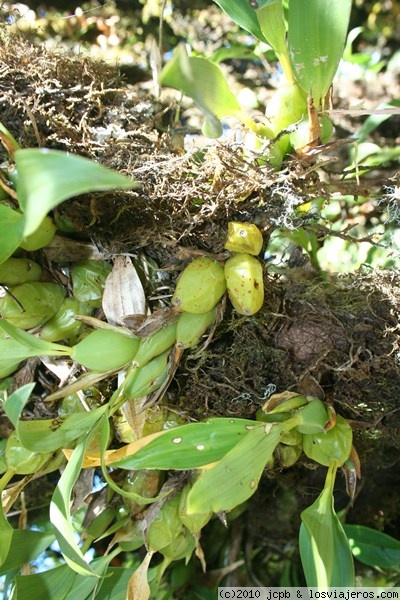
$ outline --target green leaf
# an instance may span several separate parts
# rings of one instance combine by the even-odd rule
[[[20,244],[23,238],[24,220],[22,215],[5,205],[0,204],[0,263],[2,263],[13,254]]]
[[[2,122],[0,122],[0,131],[8,141],[6,147],[8,150],[9,155],[12,157],[11,147],[14,151],[20,148],[20,146],[9,130],[4,126]]]
[[[162,70],[159,83],[179,90],[194,100],[207,117],[205,128],[208,136],[219,137],[223,131],[217,121],[223,117],[232,116],[240,120],[253,130],[255,123],[247,116],[241,108],[235,96],[230,89],[219,67],[211,61],[201,57],[188,57],[184,46],[180,45]]]
[[[4,515],[2,502],[0,501],[0,541],[1,539],[0,548],[0,565],[2,565],[8,557],[12,542],[13,533],[14,531]],[[12,478],[15,472],[13,469],[8,469],[5,474],[1,477],[0,482],[0,499],[2,498],[2,493],[9,482]]]
[[[368,117],[363,123],[360,128],[359,131],[355,134],[359,142],[365,141],[368,136],[382,123],[391,117],[390,108],[393,107],[400,107],[400,99],[398,100],[393,100],[387,103],[385,102],[379,104],[376,108],[380,110],[388,109],[385,114],[373,114]]]
[[[35,420],[19,421],[16,428],[18,437],[25,448],[39,452],[43,452],[53,451],[62,448],[69,448],[74,441],[82,436],[88,435],[94,428],[107,410],[107,405],[103,405],[90,412],[78,413],[74,413],[66,416],[53,419],[43,420]]]
[[[15,576],[15,587],[12,596],[13,600],[37,600],[41,599],[52,600],[64,600],[69,591],[73,587],[76,577],[76,573],[66,565],[61,566],[33,575]]]
[[[96,575],[96,576],[89,577],[85,575],[76,574],[74,583],[65,597],[65,600],[72,600],[83,599],[92,600],[92,598],[97,598],[97,593],[92,593],[97,587],[101,581],[100,577],[104,577],[108,566],[112,559],[120,552],[119,547],[109,554],[94,560],[90,563],[91,568]]]
[[[328,470],[324,489],[315,502],[301,513],[302,524],[300,530],[299,540],[300,554],[307,585],[311,587],[355,587],[353,562],[349,544],[341,524],[334,510],[333,503],[333,488],[337,467],[332,465]]]
[[[82,436],[88,434],[96,425],[107,409],[107,405],[101,406],[90,412],[78,413],[73,413],[64,417],[60,417],[55,419],[23,421],[19,419],[35,385],[33,382],[20,388],[10,396],[4,404],[4,409],[6,414],[16,429],[18,437],[25,448],[42,453],[68,447],[73,441]]]
[[[0,548],[0,566],[4,563],[8,557],[12,542],[13,532],[14,531],[4,515],[2,506],[0,506],[0,537],[1,541]]]
[[[25,358],[31,356],[39,356],[43,355],[52,356],[69,356],[73,350],[70,347],[46,341],[26,332],[5,320],[6,319],[0,319],[0,328],[8,334],[13,340],[17,341],[20,346],[27,348],[27,353],[25,353]]]
[[[104,578],[100,584],[100,588],[96,595],[96,600],[126,600],[126,592],[129,581],[132,574],[132,569],[111,567],[107,571]]]
[[[383,568],[388,568],[400,565],[400,541],[384,533],[368,527],[360,525],[346,525],[343,526],[349,541],[350,547],[354,557],[359,561],[369,566]]]
[[[79,575],[67,565],[63,565],[37,574],[20,576],[19,574],[15,578],[15,588],[12,596],[13,600],[40,600],[44,599],[49,600],[87,600],[94,598],[91,594],[99,583],[99,576],[104,576],[108,565],[117,552],[113,552],[107,556],[96,559],[90,564],[96,576]]]
[[[194,423],[177,427],[167,431],[153,440],[134,454],[112,464],[116,467],[132,470],[142,469],[183,470],[195,469],[220,459],[240,441],[250,430],[259,426],[256,422],[244,419],[216,418],[203,423]]]
[[[24,238],[38,229],[47,213],[66,199],[88,192],[116,189],[130,189],[138,187],[138,183],[131,180],[124,176],[85,158],[59,151],[44,149],[24,149],[15,151],[16,168],[18,172],[17,191],[17,197],[24,215]]]
[[[31,383],[23,386],[10,395],[7,400],[3,403],[5,413],[15,428],[17,428],[19,419],[22,412],[26,404],[29,400],[31,394],[36,384],[35,383]]]
[[[55,539],[54,534],[44,532],[28,530],[22,530],[16,529],[13,532],[9,554],[0,569],[0,574],[3,574],[9,571],[20,568],[23,564],[31,562],[33,560],[47,548]]]
[[[91,437],[92,436],[86,436],[75,449],[55,489],[50,505],[50,520],[55,529],[55,534],[62,553],[67,563],[73,571],[84,576],[96,576],[97,574],[86,562],[82,553],[75,540],[70,509],[72,492],[74,485],[77,480],[81,470],[84,455]]]
[[[267,462],[271,459],[273,453],[280,440],[283,433],[293,428],[296,420],[292,419],[283,423],[267,424],[258,425],[251,430],[214,466],[203,471],[189,493],[187,500],[187,510],[188,514],[215,512],[230,510],[239,505],[253,495],[256,490],[263,471]]]
[[[259,7],[257,11],[257,17],[263,34],[268,42],[275,52],[280,62],[286,78],[289,82],[294,81],[286,39],[286,26],[282,4],[282,0],[271,0],[268,2],[259,2]]]
[[[254,37],[263,42],[267,42],[267,41],[259,25],[255,9],[251,7],[249,0],[215,0],[216,3],[230,16],[233,21],[246,31],[252,34]],[[259,0],[258,4],[260,8],[266,4],[271,2],[271,0]]]
[[[351,9],[352,0],[294,0],[290,0],[288,23],[288,39],[289,53],[293,71],[296,80],[306,93],[312,93],[315,105],[318,110],[332,83],[344,50]]]

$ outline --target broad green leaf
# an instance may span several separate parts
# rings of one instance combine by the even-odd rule
[[[64,600],[74,584],[76,577],[76,573],[66,564],[34,575],[15,576],[15,587],[12,596],[13,600]]]
[[[172,58],[167,63],[160,74],[160,84],[180,90],[192,98],[206,115],[205,134],[218,138],[222,134],[222,129],[218,122],[220,118],[231,116],[240,120],[253,130],[255,123],[242,110],[235,96],[230,89],[219,67],[205,58],[188,56],[184,46],[179,45]]]
[[[353,561],[348,540],[333,507],[333,489],[337,467],[332,465],[328,470],[324,489],[315,502],[301,513],[302,523],[300,529],[299,542],[300,554],[307,586],[314,587],[351,587],[355,586]]]
[[[177,427],[166,431],[133,454],[112,464],[116,467],[132,470],[142,469],[183,470],[195,469],[221,459],[229,451],[252,429],[259,426],[256,422],[244,419],[216,418],[202,423],[194,423]]]
[[[37,531],[15,529],[13,533],[10,550],[8,556],[0,569],[0,574],[3,574],[9,571],[20,568],[23,564],[31,562],[33,560],[47,548],[55,539],[54,534]]]
[[[28,349],[20,344],[16,340],[10,339],[0,339],[0,379],[2,379],[13,373],[18,367],[21,362],[32,356]]]
[[[17,600],[88,600],[93,598],[92,593],[95,588],[99,583],[99,576],[105,576],[107,567],[110,561],[116,554],[112,553],[109,555],[92,561],[91,565],[97,576],[86,576],[80,575],[75,572],[67,565],[62,565],[37,574],[21,576],[17,575],[15,578],[15,587],[12,599]]]
[[[13,373],[18,367],[21,362],[33,356],[42,356],[43,352],[38,351],[34,349],[30,350],[24,345],[22,345],[14,339],[0,339],[0,379],[4,378]]]
[[[96,576],[89,577],[85,575],[76,574],[75,580],[73,585],[65,597],[65,600],[72,600],[85,599],[90,600],[93,598],[97,598],[97,594],[93,593],[94,591],[100,583],[99,578],[104,576],[111,561],[121,550],[117,547],[114,551],[100,558],[94,560],[89,564]]]
[[[72,491],[80,473],[85,452],[91,437],[87,435],[78,445],[75,449],[55,489],[50,505],[50,520],[55,529],[55,534],[62,553],[67,563],[73,571],[81,575],[88,576],[96,576],[97,574],[88,564],[85,560],[83,555],[75,540],[70,509]]]
[[[246,31],[252,34],[254,37],[263,42],[267,42],[266,38],[265,38],[261,29],[257,18],[255,9],[250,5],[249,0],[215,0],[216,3],[230,16],[233,21]],[[272,0],[262,0],[257,3],[260,8]]]
[[[388,568],[400,565],[400,541],[384,533],[368,527],[360,525],[346,525],[343,526],[351,548],[354,557],[359,561],[369,566],[383,568]]]
[[[36,231],[49,211],[68,198],[93,191],[100,191],[116,189],[130,189],[138,187],[138,183],[124,176],[81,156],[69,154],[60,151],[44,149],[24,149],[15,151],[16,168],[18,172],[17,191],[17,197],[24,215],[24,228],[23,232],[24,238]]]
[[[288,43],[293,72],[296,80],[306,93],[311,93],[317,110],[319,109],[332,83],[344,50],[351,9],[352,0],[294,0],[290,0],[288,23]]]
[[[230,510],[242,503],[254,494],[266,464],[271,458],[274,451],[281,439],[282,434],[293,428],[296,421],[292,419],[283,423],[267,424],[258,425],[251,430],[215,465],[203,471],[189,493],[187,500],[187,510],[188,514],[215,512]]]
[[[25,448],[39,452],[45,452],[57,450],[57,449],[70,447],[73,442],[82,436],[88,435],[94,428],[105,413],[107,409],[107,404],[89,412],[70,414],[64,417],[58,417],[54,419],[18,421],[16,429],[18,437]]]
[[[22,215],[5,205],[0,204],[0,263],[2,263],[13,254],[20,244],[23,238],[24,222]]]

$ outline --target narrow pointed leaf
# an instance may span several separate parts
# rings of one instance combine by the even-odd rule
[[[24,214],[24,237],[30,235],[39,227],[47,213],[66,199],[88,192],[116,189],[128,189],[137,188],[138,184],[124,176],[94,162],[80,156],[69,154],[59,151],[44,149],[23,149],[15,152],[16,167],[18,172],[17,195],[20,206]]]
[[[257,17],[263,34],[270,45],[274,50],[281,64],[285,76],[288,81],[293,81],[293,76],[286,39],[286,26],[282,4],[282,0],[271,0],[268,2],[264,2],[262,7],[260,1],[257,11]]]
[[[290,0],[288,31],[288,39],[289,51],[293,72],[296,80],[306,93],[312,93],[316,109],[320,107],[321,100],[325,97],[332,83],[344,50],[351,9],[352,0],[294,0]]]
[[[267,42],[267,41],[261,29],[257,18],[255,9],[250,5],[249,0],[215,0],[216,3],[230,16],[233,21],[246,31],[252,34],[254,37],[263,42]],[[272,0],[261,0],[257,3],[260,8],[266,4],[270,3]]]
[[[73,454],[64,471],[55,489],[50,505],[50,520],[55,529],[55,534],[62,553],[67,563],[72,570],[81,575],[88,576],[95,576],[97,575],[85,560],[83,555],[75,540],[70,509],[72,490],[81,470],[84,455],[91,436],[86,436],[75,449]]]
[[[99,558],[97,558],[90,563],[90,567],[95,574],[95,576],[88,577],[87,575],[76,574],[74,583],[65,598],[65,600],[70,600],[85,599],[90,600],[93,598],[97,598],[97,594],[92,593],[97,587],[99,584],[99,578],[104,576],[111,561],[120,551],[118,547],[114,552]]]
[[[3,405],[5,413],[15,428],[17,428],[19,419],[22,412],[26,404],[29,400],[31,394],[36,384],[35,383],[31,383],[25,385],[17,390],[7,398]]]
[[[15,326],[4,319],[0,319],[0,328],[8,334],[12,339],[16,340],[19,344],[27,349],[29,353],[25,355],[26,357],[31,356],[38,356],[42,355],[53,356],[69,356],[72,350],[72,349],[66,346],[45,341]]]
[[[400,565],[400,541],[380,531],[361,525],[349,525],[347,524],[343,526],[350,545],[353,555],[357,560],[371,567],[388,568]]]

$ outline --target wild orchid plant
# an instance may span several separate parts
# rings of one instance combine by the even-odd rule
[[[206,116],[202,133],[208,137],[216,138],[222,135],[222,127],[220,120],[224,117],[233,117],[242,122],[247,130],[255,136],[255,144],[264,148],[264,154],[273,166],[279,167],[285,155],[292,150],[301,152],[329,140],[333,131],[332,123],[324,111],[328,109],[332,83],[345,47],[352,0],[289,0],[287,7],[287,23],[282,0],[215,0],[218,5],[243,29],[273,49],[280,63],[283,74],[279,87],[267,107],[265,122],[257,122],[246,113],[231,90],[218,65],[205,57],[188,56],[185,46],[180,45],[161,72],[160,83],[179,90],[193,99]]]
[[[230,223],[226,247],[233,255],[223,264],[202,256],[188,265],[178,281],[171,303],[172,322],[140,339],[127,329],[104,325],[77,343],[67,341],[76,338],[75,314],[91,313],[79,293],[79,268],[75,273],[75,298],[65,299],[62,287],[42,287],[40,265],[12,255],[19,247],[34,250],[48,243],[55,231],[46,214],[64,199],[89,190],[134,187],[135,183],[78,157],[36,149],[21,150],[4,127],[0,130],[16,169],[3,171],[2,188],[6,196],[0,204],[0,281],[12,288],[18,301],[34,309],[21,316],[17,304],[3,299],[0,344],[0,378],[14,372],[20,362],[30,356],[66,356],[88,369],[86,384],[92,385],[99,377],[124,371],[120,384],[105,403],[86,411],[70,411],[55,419],[26,419],[22,416],[35,384],[24,385],[6,399],[2,406],[15,431],[0,443],[0,489],[3,493],[3,508],[0,512],[0,573],[13,573],[56,540],[66,563],[47,572],[15,577],[15,588],[21,597],[42,598],[44,588],[49,598],[60,599],[60,590],[79,590],[81,598],[135,597],[150,598],[147,576],[154,552],[160,553],[164,560],[153,568],[151,586],[155,594],[163,572],[172,561],[191,558],[193,551],[205,566],[200,540],[201,531],[214,515],[228,512],[249,499],[255,492],[263,472],[273,456],[278,456],[283,467],[291,467],[302,454],[328,469],[322,494],[301,514],[300,553],[308,586],[354,586],[352,548],[362,549],[368,535],[362,530],[342,526],[333,507],[333,487],[337,470],[343,467],[353,480],[358,471],[350,424],[317,398],[291,393],[274,396],[261,408],[257,420],[216,418],[166,429],[160,426],[115,450],[109,450],[112,421],[126,402],[136,403],[147,395],[165,389],[184,350],[197,345],[208,328],[215,323],[217,305],[226,292],[235,310],[244,317],[257,313],[264,300],[262,269],[257,257],[262,248],[262,235],[253,224]],[[161,74],[161,83],[179,89],[194,99],[206,115],[204,132],[213,137],[221,134],[220,118],[234,116],[261,140],[269,141],[268,154],[271,164],[279,166],[286,152],[325,140],[330,126],[323,109],[343,50],[352,0],[289,0],[286,31],[282,0],[217,0],[218,4],[243,28],[273,48],[281,64],[285,79],[268,107],[266,123],[257,123],[243,111],[229,88],[218,66],[203,57],[189,57],[181,46]],[[65,465],[50,504],[51,533],[14,530],[5,515],[30,479],[55,470]],[[72,490],[83,468],[99,466],[110,490],[119,494],[128,508],[124,513],[109,505],[81,528],[85,546],[78,546],[71,511]],[[116,554],[144,547],[148,550],[143,562],[122,575],[109,566]],[[83,552],[93,541],[113,535],[108,554],[88,563]],[[187,471],[187,479],[169,487],[160,486],[160,471]],[[376,545],[389,548],[394,561],[399,559],[399,543],[376,536]],[[104,279],[109,271],[107,265],[84,264],[83,269],[96,269],[96,275]],[[122,485],[111,477],[109,468],[127,471]],[[40,338],[24,330],[41,326]],[[32,237],[40,230],[46,237],[35,241]],[[113,595],[122,581],[122,597]],[[145,518],[130,518],[144,510]],[[10,484],[16,474],[21,479]],[[127,474],[137,473],[133,481]]]

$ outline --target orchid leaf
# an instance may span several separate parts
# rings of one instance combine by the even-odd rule
[[[71,502],[71,496],[74,485],[80,473],[85,452],[91,437],[87,436],[78,444],[59,481],[55,489],[50,505],[50,520],[54,527],[56,537],[62,553],[67,563],[72,570],[81,575],[86,576],[94,576],[98,575],[87,563],[75,539],[70,510]]]
[[[110,555],[99,558],[92,561],[91,566],[95,575],[91,576],[82,575],[78,574],[66,564],[50,569],[44,572],[28,575],[17,575],[15,578],[15,584],[14,593],[12,597],[16,600],[37,600],[42,598],[48,600],[67,600],[88,599],[93,597],[92,592],[99,583],[99,576],[105,576],[107,567],[110,561],[116,554],[112,552]]]
[[[7,398],[3,405],[5,412],[8,418],[11,422],[15,429],[17,428],[19,419],[23,410],[25,406],[29,400],[31,394],[36,384],[35,383],[31,383],[25,385],[18,389]]]
[[[289,53],[293,71],[296,80],[306,93],[311,93],[317,110],[321,107],[322,102],[327,94],[332,83],[345,47],[347,33],[350,15],[352,0],[290,0],[288,27],[288,39]]]
[[[253,495],[256,490],[265,466],[270,459],[284,432],[290,431],[295,425],[295,420],[291,419],[283,423],[260,424],[249,431],[216,465],[204,470],[194,484],[188,495],[187,502],[187,510],[188,514],[206,513],[212,511],[217,513],[223,511],[230,510],[239,505]]]
[[[348,540],[341,524],[334,510],[333,503],[333,488],[337,467],[333,463],[328,470],[324,489],[315,502],[301,513],[302,521],[299,538],[300,554],[307,585],[311,587],[351,587],[355,586],[353,560]]]
[[[251,33],[254,37],[263,42],[267,42],[267,41],[261,29],[257,18],[255,9],[250,4],[249,0],[214,0],[231,18],[234,22],[247,32]],[[260,8],[266,4],[270,3],[273,0],[261,0],[256,3]]]
[[[222,418],[216,418],[202,423],[194,423],[177,427],[148,437],[149,443],[145,438],[124,447],[122,452],[118,451],[110,451],[109,455],[105,455],[105,463],[113,466],[130,470],[146,469],[177,470],[185,470],[198,468],[220,459],[253,428],[259,426],[256,422],[244,419]]]
[[[71,353],[71,348],[63,345],[45,341],[21,329],[4,319],[0,319],[0,328],[8,334],[13,339],[17,341],[20,345],[25,347],[29,353],[25,356],[38,356],[42,355],[51,356],[69,356]]]
[[[372,567],[385,568],[397,567],[400,563],[400,541],[380,531],[361,525],[351,525],[345,524],[344,529],[345,533],[349,541],[351,550],[355,558],[362,563]]]
[[[116,189],[132,189],[138,187],[138,183],[128,178],[86,158],[54,150],[42,149],[23,149],[15,151],[15,158],[18,175],[17,186],[17,195],[20,207],[24,214],[24,224],[23,237],[29,236],[38,229],[47,213],[66,199],[93,191],[100,191]]]
[[[0,575],[9,571],[20,568],[24,564],[31,562],[49,546],[55,539],[54,533],[50,533],[37,531],[16,529],[13,532],[9,554],[0,569]]]
[[[251,118],[247,116],[241,108],[235,96],[229,87],[219,67],[209,60],[201,57],[189,57],[184,46],[180,44],[160,74],[160,83],[179,90],[193,99],[206,116],[206,123],[202,132],[209,137],[219,137],[222,133],[222,127],[218,119],[230,116],[239,119],[251,128],[255,126]]]
[[[80,413],[73,413],[66,416],[53,419],[41,420],[33,420],[19,421],[16,429],[19,439],[25,448],[39,452],[47,452],[56,450],[65,447],[70,447],[73,442],[82,436],[88,435],[97,424],[107,410],[107,405],[103,405],[89,412]]]
[[[20,244],[23,238],[24,222],[23,216],[19,213],[6,205],[0,204],[0,221],[1,225],[0,246],[0,263],[2,263],[13,254]]]

